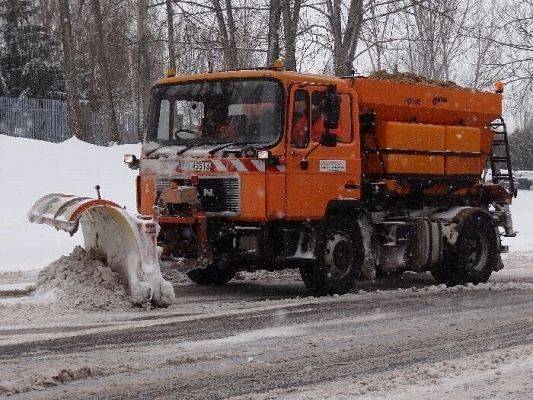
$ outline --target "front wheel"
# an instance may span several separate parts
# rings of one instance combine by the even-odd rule
[[[192,281],[199,285],[214,286],[219,286],[227,284],[232,279],[233,279],[238,271],[230,263],[219,260],[204,268],[197,268],[188,272],[187,275]]]
[[[312,265],[301,267],[300,272],[303,280],[307,288],[316,295],[345,294],[352,289],[356,280],[360,277],[363,260],[363,247],[361,233],[357,220],[340,221],[331,219],[325,223],[324,229],[318,244],[316,252],[316,262]]]
[[[432,275],[438,283],[443,283],[448,286],[461,285],[469,283],[477,284],[487,282],[490,277],[492,272],[497,268],[499,260],[498,243],[498,238],[496,229],[490,220],[486,217],[482,215],[476,215],[471,217],[465,222],[455,245],[449,249],[442,264],[434,268]]]

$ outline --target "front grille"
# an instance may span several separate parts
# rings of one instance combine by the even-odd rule
[[[198,196],[200,203],[200,210],[207,212],[230,212],[235,213],[239,212],[240,198],[240,189],[239,180],[236,178],[204,178],[199,180],[197,185],[198,191]]]
[[[199,204],[199,210],[204,212],[223,213],[238,213],[240,210],[240,184],[238,178],[200,178],[197,185]],[[157,200],[156,205],[164,215],[168,215],[173,214],[171,210],[166,208],[160,196],[161,191],[169,186],[173,181],[179,186],[186,186],[191,185],[190,179],[173,179],[166,177],[158,177],[156,182]]]

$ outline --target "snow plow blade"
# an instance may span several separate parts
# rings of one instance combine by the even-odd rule
[[[143,216],[133,217],[118,205],[108,200],[88,198],[62,194],[49,194],[38,200],[27,214],[30,222],[50,225],[59,230],[64,230],[72,236],[78,229],[81,222],[86,250],[94,249],[105,258],[110,268],[120,274],[123,280],[127,283],[132,303],[139,305],[149,302],[156,306],[166,307],[173,303],[175,299],[174,291],[171,283],[163,278],[160,269],[157,251],[157,238],[159,226],[151,217]]]

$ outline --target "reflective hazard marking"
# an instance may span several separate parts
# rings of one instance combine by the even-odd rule
[[[320,172],[345,172],[346,170],[346,160],[320,160]]]
[[[175,169],[176,172],[190,171],[199,172],[266,172],[286,172],[286,168],[285,165],[267,165],[264,161],[256,159],[248,159],[244,158],[240,159],[234,158],[235,159],[226,158],[218,159],[214,158],[212,159],[193,161],[188,160],[184,161],[177,161]]]

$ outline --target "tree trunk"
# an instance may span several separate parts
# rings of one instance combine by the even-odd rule
[[[269,14],[268,37],[268,44],[266,66],[271,67],[275,60],[279,59],[280,49],[280,29],[281,7],[281,0],[270,0]]]
[[[292,10],[291,8],[291,0],[283,0],[283,20],[285,39],[285,65],[286,69],[295,71],[297,70],[296,51],[296,44],[298,28],[299,24],[300,12],[302,0],[294,0]]]
[[[233,15],[233,8],[230,0],[226,0],[226,19],[225,19],[220,0],[211,0],[217,21],[219,33],[221,37],[221,44],[223,51],[225,68],[230,69],[237,69],[239,65],[235,34],[236,34],[236,30]]]
[[[174,21],[174,13],[172,5],[172,0],[166,0],[167,22],[168,47],[169,59],[169,68],[176,69],[176,50],[175,44]]]
[[[150,64],[148,42],[148,6],[149,0],[137,0],[137,33],[138,47],[137,70],[137,99],[139,130],[138,134],[140,140],[144,140],[144,133],[147,125],[147,121],[150,91]]]
[[[61,34],[62,44],[64,59],[65,79],[67,95],[68,117],[69,128],[72,134],[82,140],[86,140],[86,133],[82,130],[81,115],[79,100],[80,100],[78,79],[74,57],[75,52],[72,31],[71,18],[69,0],[58,0],[59,7]]]
[[[328,11],[328,20],[333,38],[333,55],[334,71],[335,75],[341,76],[350,74],[353,68],[353,63],[363,20],[363,0],[351,0],[345,27],[343,31],[342,22],[341,0],[327,0],[326,4]]]
[[[99,0],[91,0],[92,11],[96,29],[97,36],[96,47],[97,58],[99,66],[100,75],[104,85],[105,97],[106,112],[111,130],[111,138],[114,143],[119,143],[120,139],[116,115],[115,104],[112,88],[113,82],[111,81],[109,65],[105,49],[105,43],[103,29],[103,25],[101,9]]]

